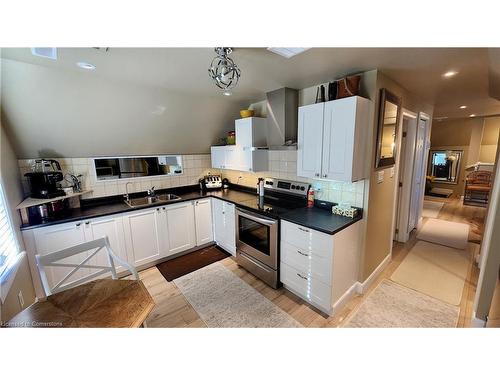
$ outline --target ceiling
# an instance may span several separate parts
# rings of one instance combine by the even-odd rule
[[[498,49],[474,48],[312,48],[288,60],[263,48],[235,48],[232,57],[241,69],[242,73],[240,82],[229,100],[253,102],[265,99],[265,93],[284,86],[300,89],[337,78],[350,73],[376,69],[390,77],[423,101],[434,105],[434,117],[466,117],[473,112],[477,116],[500,115],[500,101],[491,97],[489,93],[500,92],[499,81],[492,78],[499,65],[493,59],[499,56]],[[3,58],[60,69],[66,69],[109,79],[165,88],[190,95],[217,96],[221,93],[209,79],[207,69],[215,54],[212,48],[110,48],[107,52],[91,48],[59,48],[57,61],[33,56],[28,48],[5,48],[1,50]],[[94,71],[84,71],[76,66],[77,61],[85,61],[93,64],[98,68]],[[457,75],[445,79],[442,74],[450,70],[458,71]],[[467,109],[458,109],[462,105],[467,105]]]

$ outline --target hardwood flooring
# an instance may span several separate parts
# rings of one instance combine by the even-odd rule
[[[224,266],[306,327],[339,327],[367,297],[372,290],[384,279],[388,279],[404,259],[416,242],[416,236],[414,232],[406,244],[394,243],[392,261],[376,279],[365,294],[354,296],[335,316],[329,317],[283,288],[276,290],[269,287],[250,273],[238,266],[233,257],[227,258],[220,261]],[[139,273],[141,279],[151,294],[156,304],[147,321],[147,327],[206,327],[206,325],[191,306],[173,282],[167,282],[156,268],[152,267]],[[466,223],[471,225],[470,241],[480,241],[484,224],[485,209],[481,207],[465,206],[457,199],[432,198],[446,203],[437,218]],[[458,327],[465,327],[469,326],[472,313],[472,307],[479,271],[472,259],[474,254],[471,253],[471,260],[468,275],[461,300]],[[477,251],[478,246],[472,246],[471,252]],[[497,323],[500,324],[500,313]],[[499,292],[499,306],[500,304],[500,290]]]

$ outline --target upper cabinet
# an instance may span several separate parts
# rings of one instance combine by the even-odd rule
[[[247,118],[239,119],[235,121],[236,144],[239,146],[246,148],[255,147],[267,147],[267,118],[249,117]]]
[[[302,177],[343,181],[355,181],[366,178],[366,145],[367,131],[369,127],[369,118],[370,100],[357,96],[305,106],[299,108],[297,170],[297,175]]]
[[[266,147],[267,121],[265,118],[250,117],[250,118],[239,119],[235,121],[236,141],[236,145],[220,146],[215,146],[211,147],[211,159],[213,168],[255,172],[268,170],[268,156],[267,151],[258,147]]]

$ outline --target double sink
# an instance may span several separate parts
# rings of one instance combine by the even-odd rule
[[[125,202],[129,207],[133,208],[142,207],[146,207],[155,204],[179,200],[182,198],[174,194],[158,194],[158,195],[135,198],[127,199],[126,198]]]

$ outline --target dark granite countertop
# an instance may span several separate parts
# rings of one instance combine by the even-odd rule
[[[82,207],[71,209],[61,218],[45,222],[35,222],[21,226],[21,230],[26,230],[53,225],[82,220],[87,220],[98,217],[140,210],[208,197],[215,197],[234,204],[237,206],[257,212],[260,212],[255,209],[258,196],[253,189],[245,188],[241,189],[236,187],[225,190],[210,191],[202,192],[195,186],[169,189],[158,191],[161,193],[165,192],[177,194],[181,199],[169,202],[160,202],[143,207],[130,208],[123,200],[123,197],[119,196],[108,198],[95,199],[83,201]],[[279,218],[323,232],[332,235],[361,219],[361,215],[355,218],[349,218],[333,214],[328,210],[315,207],[311,208],[303,208],[293,209],[287,212],[280,214]]]
[[[340,215],[334,214],[328,210],[316,207],[305,207],[303,208],[298,208],[280,216],[281,219],[322,232],[327,234],[332,235],[362,219],[362,214],[359,215],[353,218],[345,217]]]

